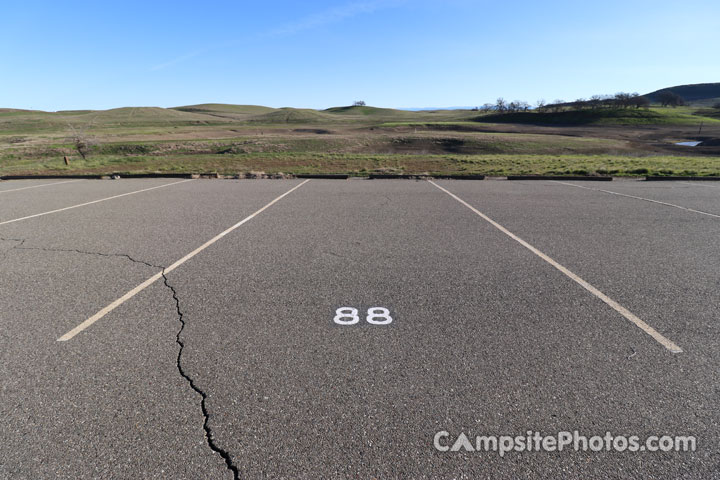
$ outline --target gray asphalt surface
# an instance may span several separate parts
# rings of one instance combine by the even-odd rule
[[[233,469],[246,478],[720,478],[718,314],[720,268],[717,245],[720,219],[650,202],[553,182],[443,181],[436,182],[586,280],[683,348],[675,355],[579,285],[439,189],[425,181],[310,181],[137,294],[67,343],[56,339],[136,286],[301,182],[195,180],[0,226],[0,428],[0,478],[233,478]],[[529,429],[547,434],[578,430],[584,435],[696,435],[697,452],[508,452],[437,452],[432,437],[442,429],[456,435],[524,435]],[[78,181],[0,194],[0,222],[164,184],[173,180]],[[577,184],[720,214],[720,187],[626,181]],[[395,320],[388,326],[370,325],[363,318],[370,307],[387,307]],[[337,326],[332,320],[339,307],[356,307],[362,320],[354,326]],[[0,181],[1,191],[50,182]]]

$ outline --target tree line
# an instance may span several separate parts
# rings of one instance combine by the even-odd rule
[[[528,111],[532,109],[542,112],[580,111],[585,110],[612,109],[649,108],[651,104],[650,99],[637,93],[630,93],[620,92],[613,95],[595,95],[587,99],[582,98],[572,101],[556,100],[547,104],[544,99],[537,101],[533,108],[527,101],[516,100],[509,102],[501,97],[494,104],[488,103],[475,109],[482,112],[511,113]],[[658,94],[658,100],[662,106],[670,106],[674,107],[684,105],[684,100],[678,94],[669,91]]]

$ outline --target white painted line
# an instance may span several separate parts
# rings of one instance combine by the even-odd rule
[[[614,195],[636,199],[653,203],[672,207],[691,212],[716,218],[720,218],[720,215],[697,210],[682,206],[669,203],[641,197],[611,191],[602,189],[593,188],[560,181],[553,181],[553,182],[578,188],[601,192]]]
[[[0,194],[5,193],[18,191],[43,187],[48,186],[57,185],[76,182],[80,181],[80,179],[76,179],[74,180],[70,180],[64,181],[45,184],[29,186],[20,188],[5,190],[0,190]]]
[[[161,278],[165,274],[169,273],[183,264],[222,238],[252,219],[283,198],[310,181],[309,178],[276,198],[258,210],[242,220],[206,242],[202,245],[175,262],[168,267],[152,276],[139,285],[134,288],[68,332],[56,340],[58,341],[68,341],[116,308]]]
[[[52,214],[89,205],[98,203],[122,197],[148,191],[191,181],[193,180],[191,179],[179,181],[143,189],[126,193],[100,199],[84,203],[58,209],[28,216],[0,222],[0,225],[4,225],[29,219]]]
[[[162,277],[163,272],[159,272],[128,292],[124,295],[99,311],[91,317],[84,321],[74,328],[56,340],[59,341],[67,341],[71,339],[76,335],[84,330],[113,310],[120,305],[134,296],[138,293],[146,288]]]
[[[681,183],[689,185],[706,187],[713,188],[720,188],[720,185],[712,185],[701,183],[681,182]]]
[[[429,182],[439,189],[443,191],[511,238],[551,265],[601,300],[653,338],[667,349],[673,353],[681,353],[682,349],[624,307],[572,272],[536,248],[514,234],[454,194],[430,180]]]

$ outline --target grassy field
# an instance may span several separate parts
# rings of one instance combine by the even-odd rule
[[[703,175],[720,176],[720,157],[647,156],[639,157],[608,155],[538,155],[518,154],[466,155],[346,154],[283,152],[246,154],[199,154],[187,155],[171,154],[160,156],[138,155],[92,155],[87,160],[77,159],[68,167],[60,160],[49,161],[17,159],[3,163],[2,175],[31,174],[68,174],[91,173],[103,174],[116,173],[216,173],[226,175],[235,175],[255,171],[290,174],[313,173],[345,173],[362,176],[372,173],[433,174],[480,174],[504,176],[514,174],[595,175],[631,176],[644,175]]]
[[[554,112],[523,112],[488,115],[476,119],[477,121],[490,122],[571,125],[696,125],[702,122],[709,124],[720,124],[720,120],[708,116],[698,115],[698,108],[690,107],[664,108],[657,107],[648,109],[608,109]]]
[[[346,173],[363,176],[374,172],[507,175],[511,174],[720,175],[720,149],[711,147],[683,148],[673,144],[684,140],[720,138],[720,120],[714,110],[687,107],[550,113],[527,112],[501,115],[480,115],[477,111],[459,110],[415,112],[369,107],[338,107],[320,111],[247,105],[202,104],[172,108],[121,108],[104,111],[84,111],[46,112],[0,109],[0,175],[106,173],[146,173],[155,172],[240,174],[253,171],[272,173]],[[84,159],[77,148],[78,137],[87,144]]]

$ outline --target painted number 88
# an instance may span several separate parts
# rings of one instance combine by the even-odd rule
[[[336,310],[336,314],[333,320],[336,324],[346,326],[357,324],[360,320],[357,309],[350,307],[341,307]],[[368,309],[366,319],[367,322],[374,325],[389,325],[393,320],[388,309],[383,307],[373,307]]]

